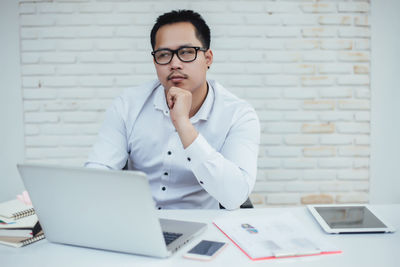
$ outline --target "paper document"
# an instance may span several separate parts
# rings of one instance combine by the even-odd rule
[[[213,223],[229,238],[252,260],[258,260],[272,258],[334,253],[340,253],[339,250],[324,240],[324,236],[321,236],[307,228],[303,222],[290,213],[283,213],[276,216],[251,216],[244,218],[217,218]]]

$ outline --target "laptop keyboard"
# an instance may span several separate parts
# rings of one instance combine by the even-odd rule
[[[166,245],[168,245],[181,236],[183,235],[180,233],[167,232],[163,232],[165,243],[166,241]]]

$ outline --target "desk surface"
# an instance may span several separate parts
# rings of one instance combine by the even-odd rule
[[[160,259],[113,252],[56,244],[43,240],[19,249],[0,245],[0,262],[2,266],[116,266],[169,266],[173,267],[186,266],[258,266],[268,264],[282,267],[287,266],[327,267],[362,266],[383,266],[388,267],[397,266],[400,259],[400,205],[374,205],[375,211],[397,229],[397,233],[383,234],[363,234],[327,235],[327,239],[344,252],[339,254],[292,258],[267,260],[253,262],[224,236],[211,222],[215,218],[223,214],[235,217],[243,217],[250,215],[272,216],[277,213],[288,211],[294,213],[320,230],[322,235],[326,235],[320,228],[308,212],[305,207],[285,208],[274,208],[246,209],[233,211],[219,210],[180,210],[160,211],[160,217],[206,222],[208,226],[207,230],[168,259]],[[206,262],[185,259],[181,256],[202,239],[206,239],[229,242],[228,247],[212,261]]]

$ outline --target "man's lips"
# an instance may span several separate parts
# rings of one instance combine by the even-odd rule
[[[180,82],[184,80],[186,78],[181,76],[175,76],[177,77],[172,77],[168,80],[171,80],[173,82]]]
[[[175,71],[175,73],[171,73],[167,78],[169,80],[175,83],[178,82],[182,82],[183,80],[188,78],[188,76],[184,74],[180,73],[178,75]]]

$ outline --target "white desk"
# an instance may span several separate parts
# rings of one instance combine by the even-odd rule
[[[288,208],[272,208],[239,210],[232,212],[221,210],[186,210],[160,211],[160,217],[199,221],[209,223],[208,228],[203,234],[192,241],[171,257],[167,259],[160,259],[78,247],[50,243],[44,240],[19,249],[0,245],[0,264],[5,267],[20,266],[28,267],[33,266],[127,266],[169,266],[173,267],[186,266],[261,266],[270,265],[284,267],[284,266],[331,267],[360,266],[365,267],[369,266],[374,267],[380,266],[389,267],[399,266],[400,256],[400,205],[376,205],[375,210],[398,230],[396,233],[386,234],[361,234],[339,235],[328,235],[329,240],[344,252],[340,254],[326,255],[257,261],[253,262],[246,256],[233,244],[210,222],[222,213],[229,213],[233,217],[244,217],[251,214],[257,214],[265,216],[272,216],[278,212],[288,211],[293,212],[320,230],[319,226],[304,207]],[[202,239],[219,240],[229,242],[228,247],[212,261],[208,262],[195,261],[182,258],[182,254],[198,243]],[[321,230],[321,235],[325,234]]]

